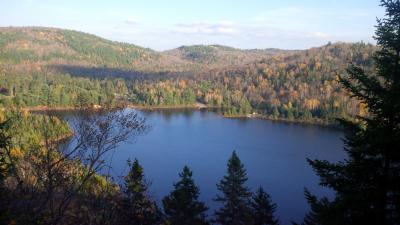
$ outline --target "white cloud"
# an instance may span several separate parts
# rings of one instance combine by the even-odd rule
[[[175,28],[172,30],[175,32],[186,34],[210,35],[233,35],[239,33],[239,30],[236,24],[230,21],[221,21],[219,22],[206,22],[188,23],[184,23],[176,24]]]
[[[323,32],[314,32],[313,35],[318,38],[326,39],[331,37],[332,36]]]
[[[130,18],[127,19],[123,22],[128,25],[135,25],[139,24],[139,20]]]
[[[272,47],[288,49],[303,49],[322,45],[328,43],[328,41],[372,41],[369,37],[370,30],[353,25],[351,26],[345,26],[352,15],[349,10],[340,12],[340,16],[335,12],[320,11],[308,8],[282,8],[266,11],[253,18],[237,20],[223,20],[211,21],[207,20],[199,21],[165,23],[161,24],[152,23],[152,20],[143,16],[122,11],[112,11],[108,13],[115,19],[113,26],[106,32],[94,31],[94,27],[90,27],[94,32],[114,40],[122,41],[153,48],[157,50],[164,50],[174,48],[182,45],[205,44],[221,44],[241,48],[267,48]],[[367,13],[360,11],[354,15],[357,17],[365,17]]]
[[[259,24],[243,24],[236,23],[229,21],[221,21],[219,22],[205,22],[182,24],[184,23],[178,24],[172,29],[173,33],[177,33],[183,35],[201,35],[205,37],[215,36],[221,35],[230,36],[236,38],[261,38],[271,39],[273,38],[281,40],[288,39],[308,39],[306,38],[315,39],[328,39],[333,36],[325,32],[317,31],[295,30],[294,29],[278,28],[274,26]]]

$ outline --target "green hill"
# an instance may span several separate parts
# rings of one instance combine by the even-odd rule
[[[71,63],[75,63],[91,65],[106,65],[112,67],[129,67],[140,61],[144,61],[159,57],[159,54],[152,50],[143,48],[135,45],[110,41],[93,35],[75,31],[50,28],[27,27],[25,28],[0,28],[0,58],[2,62],[13,63],[22,63],[27,61],[37,63],[56,63],[60,61]]]
[[[0,66],[30,70],[50,65],[67,65],[102,68],[110,68],[126,70],[131,70],[149,73],[160,72],[192,72],[196,73],[203,72],[209,69],[217,69],[234,66],[243,66],[255,62],[272,58],[306,54],[308,50],[294,51],[275,49],[259,49],[245,50],[219,45],[204,45],[182,46],[178,48],[161,52],[131,44],[112,41],[90,34],[76,31],[55,28],[33,27],[2,27],[0,31]],[[344,52],[355,44],[338,43],[333,45]],[[319,47],[312,51],[319,51],[325,47]],[[330,55],[334,58],[340,55]],[[346,60],[342,58],[338,60]]]
[[[90,34],[76,31],[55,28],[33,27],[4,27],[0,29],[0,65],[18,65],[29,68],[47,65],[75,65],[91,67],[103,67],[150,72],[171,71],[175,72],[203,70],[207,68],[212,68],[235,65],[242,65],[280,53],[287,53],[290,51],[278,50],[241,50],[226,46],[216,45],[204,45],[184,46],[174,49],[162,52],[158,52],[150,49],[131,44],[112,41]]]
[[[163,52],[165,54],[169,56],[174,56],[179,58],[183,60],[186,60],[199,65],[213,68],[217,67],[237,65],[242,65],[259,60],[263,58],[268,58],[275,54],[284,54],[293,52],[289,51],[274,49],[256,50],[258,49],[250,50],[244,50],[233,48],[228,46],[216,45],[193,45],[191,46],[181,46],[181,47]]]

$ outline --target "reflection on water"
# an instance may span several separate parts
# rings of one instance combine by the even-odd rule
[[[202,200],[206,202],[211,209],[209,215],[218,205],[212,201],[216,194],[216,184],[226,172],[226,162],[232,151],[236,150],[247,169],[249,178],[248,184],[253,190],[261,184],[271,195],[278,206],[278,213],[281,220],[284,224],[288,224],[292,221],[301,221],[308,208],[303,192],[305,186],[318,195],[332,196],[330,191],[318,186],[318,179],[306,161],[306,158],[317,158],[335,161],[342,159],[344,155],[342,148],[341,135],[340,131],[322,127],[285,123],[256,119],[225,119],[214,112],[187,110],[154,110],[138,112],[145,117],[152,128],[147,134],[138,138],[137,142],[120,145],[115,153],[109,156],[108,160],[112,160],[113,174],[116,178],[127,173],[126,159],[138,158],[145,170],[146,177],[152,182],[151,193],[158,201],[171,190],[173,182],[177,181],[178,174],[184,165],[189,165],[194,172],[195,181],[200,187]]]

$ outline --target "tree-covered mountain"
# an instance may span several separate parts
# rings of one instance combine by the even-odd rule
[[[59,63],[62,58],[64,62],[77,63],[93,65],[100,65],[119,66],[131,64],[141,60],[145,60],[154,57],[158,57],[158,54],[152,50],[133,45],[109,41],[105,39],[93,35],[75,31],[50,28],[39,28],[35,27],[11,28],[1,28],[0,38],[1,56],[2,62],[14,63],[35,62]]]
[[[181,46],[181,47],[163,52],[165,54],[169,56],[174,56],[184,60],[199,64],[204,67],[211,67],[211,68],[227,66],[238,65],[242,65],[253,62],[258,59],[266,58],[276,54],[280,54],[287,53],[295,51],[288,51],[277,49],[264,49],[262,50],[258,49],[244,50],[233,48],[228,46],[216,45],[194,45],[190,46]]]
[[[183,46],[176,49],[160,52],[130,44],[110,41],[96,36],[80,32],[60,29],[31,27],[15,28],[0,28],[0,104],[5,105],[36,106],[40,105],[65,107],[74,105],[78,100],[90,104],[100,104],[123,101],[135,105],[172,107],[194,105],[197,101],[212,107],[222,108],[225,115],[244,115],[255,112],[271,119],[285,118],[289,120],[328,122],[337,117],[365,114],[364,106],[357,101],[350,99],[348,94],[341,89],[337,81],[337,76],[345,74],[348,63],[352,63],[369,71],[373,70],[373,54],[377,49],[375,45],[360,43],[329,43],[323,46],[304,50],[255,49],[251,50],[244,50],[218,45],[205,45]]]
[[[169,51],[159,52],[131,44],[112,41],[90,34],[71,30],[53,28],[37,27],[5,27],[0,29],[0,59],[2,64],[12,64],[47,65],[61,64],[91,66],[95,66],[152,72],[161,71],[185,71],[197,69],[206,66],[221,66],[243,64],[253,61],[260,58],[267,57],[274,53],[281,53],[285,51],[275,49],[265,50],[241,50],[230,47],[217,45],[206,45],[184,46]]]

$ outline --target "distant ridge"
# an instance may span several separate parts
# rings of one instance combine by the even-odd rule
[[[327,45],[306,50],[284,50],[272,48],[266,49],[241,49],[220,45],[199,45],[183,46],[165,51],[157,51],[131,44],[108,40],[95,35],[83,32],[65,29],[42,27],[0,27],[0,66],[16,67],[21,68],[30,65],[40,68],[44,66],[55,65],[70,65],[88,67],[116,68],[126,70],[133,70],[146,73],[151,72],[197,72],[209,69],[228,67],[238,67],[276,57],[288,57],[297,54],[305,54],[310,51],[316,51],[329,47]],[[330,45],[340,48],[350,48],[358,43],[335,43]]]

